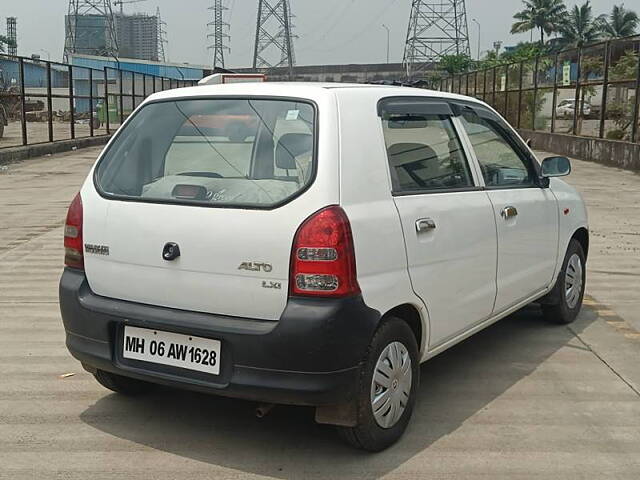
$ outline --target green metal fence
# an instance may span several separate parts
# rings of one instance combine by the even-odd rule
[[[640,36],[600,42],[577,49],[567,49],[556,54],[452,76],[441,80],[439,88],[444,91],[464,94],[484,100],[501,113],[513,125],[523,129],[633,142],[640,142]]]
[[[119,127],[133,110],[150,94],[164,90],[195,85],[196,81],[173,79],[106,67],[101,70],[30,58],[0,55],[0,149],[87,137],[109,135]]]

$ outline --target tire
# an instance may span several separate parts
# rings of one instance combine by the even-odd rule
[[[99,369],[94,375],[95,379],[104,387],[117,393],[125,395],[139,395],[147,393],[155,389],[155,385],[150,383],[122,376],[100,370]]]
[[[418,346],[414,335],[407,323],[397,317],[389,317],[378,328],[367,351],[361,371],[357,397],[353,400],[356,404],[357,418],[356,427],[338,427],[339,434],[347,443],[359,449],[374,452],[382,451],[397,442],[403,434],[411,418],[419,385],[420,368],[418,354]],[[403,347],[411,362],[407,371],[411,371],[411,377],[401,376],[390,383],[391,394],[406,399],[404,409],[395,422],[383,427],[376,418],[372,404],[373,384],[373,379],[376,367],[382,354],[399,345]],[[409,395],[403,397],[403,386],[410,384]],[[387,420],[394,418],[388,413]],[[375,391],[384,389],[380,385]],[[390,363],[386,363],[388,369]],[[379,410],[384,411],[386,407]]]
[[[552,291],[548,296],[549,302],[542,302],[543,315],[548,322],[560,324],[570,324],[575,320],[581,308],[585,290],[586,272],[586,261],[584,252],[578,240],[572,239],[569,244],[563,263],[562,267],[555,285]],[[570,285],[579,286],[572,291],[566,288]]]

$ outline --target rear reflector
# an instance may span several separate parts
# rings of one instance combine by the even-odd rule
[[[343,209],[338,206],[331,206],[317,212],[307,219],[300,227],[295,237],[292,252],[290,279],[290,295],[307,296],[338,297],[352,296],[361,292],[357,280],[354,247],[350,223]]]
[[[83,237],[82,233],[83,219],[83,208],[80,193],[78,193],[72,202],[68,210],[64,231],[64,236],[65,258],[64,262],[66,266],[79,269],[84,269],[83,248]]]

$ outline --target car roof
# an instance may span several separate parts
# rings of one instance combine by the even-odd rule
[[[236,95],[285,97],[306,98],[311,100],[329,95],[337,95],[341,96],[350,94],[369,95],[374,99],[396,96],[421,96],[454,100],[461,100],[481,104],[485,103],[471,97],[445,92],[409,87],[371,84],[315,82],[247,82],[216,85],[205,85],[168,90],[151,95],[145,102],[194,97]]]

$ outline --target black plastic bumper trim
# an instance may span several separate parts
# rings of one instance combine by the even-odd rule
[[[279,321],[248,319],[200,313],[146,305],[98,296],[92,292],[83,271],[66,269],[60,281],[60,308],[67,336],[67,346],[72,355],[88,367],[165,385],[266,402],[305,405],[324,405],[342,402],[354,396],[360,365],[380,318],[379,312],[366,306],[361,297],[338,299],[290,298]],[[222,345],[221,372],[216,375],[122,358],[121,348],[124,325],[128,325],[218,339]]]

